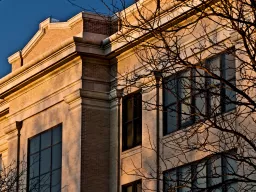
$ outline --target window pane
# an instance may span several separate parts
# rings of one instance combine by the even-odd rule
[[[221,92],[220,94],[220,88],[214,88],[216,89],[211,89],[210,92],[210,98],[211,102],[210,100],[211,113],[213,116],[219,114],[221,111],[220,96]]]
[[[227,184],[226,187],[227,190],[225,191],[230,192],[238,192],[238,184],[237,183],[233,183],[231,184]]]
[[[54,146],[53,145],[52,152],[52,157],[53,155],[52,160],[52,170],[56,169],[61,167],[61,161],[62,157],[61,159],[62,153],[62,148],[61,144],[62,143],[58,144]]]
[[[206,114],[206,100],[205,95],[206,94],[202,93],[195,96],[195,111],[196,119],[203,119]]]
[[[57,143],[61,142],[62,138],[62,129],[60,125],[59,127],[55,128],[51,131],[53,131],[53,145]]]
[[[191,98],[187,99],[183,101],[182,100],[181,107],[181,126],[184,127],[190,125],[192,123],[191,120],[191,99],[189,99]]]
[[[47,148],[49,149],[44,150],[41,152],[40,167],[40,175],[44,174],[45,173],[50,171],[51,165],[51,148]]]
[[[134,134],[135,144],[137,145],[141,144],[142,138],[142,132],[141,119],[138,119],[134,121],[134,132],[135,136]]]
[[[208,61],[209,67],[210,72],[211,72],[218,76],[219,77],[222,75],[220,74],[221,68],[220,64],[221,60],[221,55],[216,57],[215,57],[211,59]],[[210,87],[214,86],[215,85],[220,83],[221,82],[209,74],[208,79],[209,79]]]
[[[188,72],[184,72],[181,76],[179,82],[179,87],[180,99],[183,99],[190,96],[191,92],[191,82],[190,71],[186,71]]]
[[[125,111],[124,116],[125,114],[124,119],[124,121],[127,122],[127,121],[131,121],[133,117],[133,99],[131,98],[129,98],[125,100]]]
[[[57,170],[52,172],[52,183],[51,181],[52,192],[59,192],[61,189],[61,169],[59,169]]]
[[[225,111],[229,111],[235,109],[236,106],[234,102],[236,101],[236,92],[231,89],[231,88],[226,85],[225,94]],[[235,85],[235,80],[231,80],[230,82],[234,85]]]
[[[176,191],[177,183],[177,181],[176,170],[172,170],[167,172],[164,174],[164,187],[165,191],[163,192]]]
[[[221,160],[220,156],[215,157],[211,158],[209,168],[209,185],[212,186],[216,185],[222,182],[222,167]]]
[[[207,187],[207,171],[206,173],[207,169],[207,166],[205,162],[204,162],[197,164],[195,168],[195,172],[193,178],[195,178],[194,184],[196,190],[197,188],[198,190],[195,191],[199,191],[200,190],[198,189],[203,189]]]
[[[134,97],[134,117],[132,118],[137,118],[141,117],[142,109],[142,97],[140,93],[138,95],[137,93]]]
[[[193,86],[194,90],[196,93],[200,92],[205,91],[205,74],[204,70],[200,69],[196,69],[194,73],[195,75],[195,82]]]
[[[222,187],[220,187],[213,189],[212,192],[223,192],[222,189]]]
[[[167,79],[166,81],[165,79],[164,95],[164,106],[168,106],[168,105],[176,102],[177,101],[176,97],[177,99],[177,83],[176,79]]]
[[[30,179],[29,184],[29,192],[38,192],[39,190],[39,178],[37,177],[38,178]]]
[[[224,158],[223,156],[224,170],[224,179],[227,180],[234,179],[236,178],[235,174],[237,173],[237,165],[236,160],[231,157],[225,156]]]
[[[191,188],[191,166],[184,166],[186,167],[182,167],[178,169],[179,175],[179,192],[187,192],[192,190],[190,190]]]
[[[41,149],[43,149],[49,147],[51,144],[51,131],[48,131],[42,134],[41,135]]]
[[[37,136],[33,138],[29,141],[30,150],[30,154],[34,153],[39,151],[40,137],[41,136]]]
[[[30,178],[33,178],[39,176],[39,153],[37,153],[35,154],[30,156],[29,163],[30,163],[29,166],[29,170]]]
[[[142,192],[142,185],[140,181],[139,184],[138,182],[136,188],[137,186],[137,188],[136,192]]]
[[[46,173],[48,174],[41,175],[40,178],[40,191],[46,192],[50,192],[51,187],[50,186],[51,178],[50,173]]]
[[[124,135],[124,143],[125,141],[124,146],[124,148],[131,148],[133,145],[133,126],[131,121],[130,123],[127,123],[124,127],[124,131],[123,129],[124,133],[123,133]]]
[[[233,54],[225,54],[225,63],[224,61],[225,65],[224,72],[224,77],[226,80],[235,79],[236,73],[235,62],[235,58]]]
[[[124,192],[133,192],[133,187],[131,186],[127,186],[124,188]]]
[[[167,125],[166,130],[166,134],[170,133],[176,130],[177,130],[177,111],[176,106],[178,105],[174,104],[176,105],[173,105],[167,108],[167,112],[166,117],[167,115],[166,120],[167,118],[166,127]]]

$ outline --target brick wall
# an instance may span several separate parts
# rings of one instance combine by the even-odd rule
[[[83,89],[91,96],[87,96],[83,100],[82,114],[81,151],[81,192],[109,192],[109,176],[110,132],[110,116],[109,101],[107,98],[103,99],[97,97],[97,92],[100,94],[104,93],[108,94],[109,88],[109,78],[110,80],[109,70],[110,68],[107,61],[101,61],[96,59],[92,60],[88,58],[83,58]],[[94,84],[94,86],[90,86],[88,85]]]
[[[99,20],[93,19],[89,18],[91,19],[84,19],[84,32],[89,32],[101,34],[107,35],[111,35],[118,31],[118,24],[115,20],[115,22],[112,22],[106,19],[107,20]]]
[[[92,192],[108,192],[109,174],[109,110],[94,109],[84,106],[82,110],[83,110],[82,115],[83,120],[82,133],[82,151],[81,178],[81,191]]]

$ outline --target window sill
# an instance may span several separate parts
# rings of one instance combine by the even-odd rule
[[[195,123],[191,124],[187,126],[182,127],[182,129],[179,129],[162,136],[162,142],[164,143],[168,143],[170,139],[174,139],[172,138],[176,136],[174,135],[180,135],[185,131],[183,130],[187,130],[189,129],[193,126],[198,126],[196,125],[201,124],[203,125],[205,121],[208,121],[208,119],[204,120],[202,120]],[[217,117],[221,118],[221,116],[229,116],[233,114],[236,110],[236,108],[229,110],[219,114],[215,117]]]
[[[124,151],[122,151],[121,156],[123,158],[130,156],[134,154],[141,153],[142,149],[142,145],[137,145],[139,146],[136,146],[132,148],[128,149]]]

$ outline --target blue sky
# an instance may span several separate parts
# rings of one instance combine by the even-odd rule
[[[72,5],[66,0],[0,0],[0,25],[1,23],[0,32],[0,78],[11,72],[11,65],[8,63],[7,58],[14,53],[22,49],[33,36],[37,32],[40,22],[51,16],[52,17],[61,21],[65,21],[78,13],[82,11],[82,9]],[[82,7],[90,10],[95,9],[99,12],[109,13],[109,12],[103,3],[99,0],[69,0]],[[130,4],[135,0],[126,0],[128,6]],[[107,5],[114,1],[112,0],[106,0]],[[115,2],[120,0],[114,0]]]

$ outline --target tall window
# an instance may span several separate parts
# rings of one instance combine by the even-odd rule
[[[122,187],[122,192],[142,192],[142,187],[141,180],[139,180],[125,185],[123,186]]]
[[[235,76],[236,72],[235,67],[235,60],[233,54],[221,54],[207,60],[205,66],[213,74],[209,74],[200,69],[193,69],[180,72],[173,76],[164,79],[163,106],[164,104],[164,135],[168,134],[172,132],[186,127],[200,120],[214,115],[218,115],[235,109],[236,95],[231,86],[235,84],[236,80]],[[220,80],[221,78],[227,81],[229,83],[224,83]]]
[[[29,139],[28,165],[28,191],[43,192],[57,192],[61,190],[61,177],[62,143],[62,127],[58,126],[33,137]]]
[[[164,81],[164,85],[166,86],[164,89],[164,109],[165,113],[164,114],[165,124],[164,129],[165,127],[164,133],[167,134],[181,128],[185,127],[192,124],[193,122],[191,116],[191,87],[192,83],[191,78],[191,71],[187,71],[185,72],[176,74],[176,75],[170,78],[166,78]]]
[[[123,150],[126,150],[132,148],[136,146],[141,145],[142,137],[142,96],[140,92],[136,92],[138,93],[134,93],[127,96],[123,99],[123,108],[122,112],[123,116],[123,127],[122,132]]]
[[[223,154],[214,155],[210,157],[207,157],[200,161],[169,170],[164,172],[164,192],[189,192],[187,191],[198,192],[212,191],[219,192],[235,192],[237,187],[237,182],[236,184],[235,176],[237,169],[237,164],[233,156],[229,153],[221,153]]]
[[[2,166],[3,162],[2,161],[2,154],[0,154],[0,175],[1,177]]]

